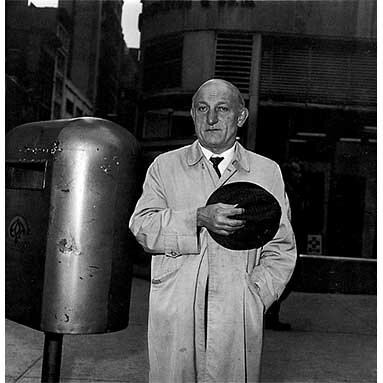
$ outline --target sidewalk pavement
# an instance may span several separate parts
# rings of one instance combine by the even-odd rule
[[[282,303],[281,320],[292,324],[292,330],[287,332],[265,330],[265,336],[262,381],[278,383],[286,382],[297,383],[336,383],[340,382],[369,383],[376,382],[376,295],[366,295],[317,294],[294,292]],[[61,383],[107,382],[144,383],[148,381],[148,360],[146,340],[149,282],[138,278],[133,278],[130,318],[130,323],[127,329],[115,333],[94,335],[65,335],[63,339],[63,353],[61,369]],[[5,326],[5,382],[36,383],[41,381],[41,372],[44,334],[6,319]]]

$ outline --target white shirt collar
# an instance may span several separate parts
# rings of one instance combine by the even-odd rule
[[[202,152],[208,161],[212,156],[215,157],[221,157],[225,158],[219,163],[218,167],[221,173],[222,174],[231,161],[233,159],[236,145],[236,141],[233,146],[225,151],[219,154],[216,154],[204,147],[198,142]]]

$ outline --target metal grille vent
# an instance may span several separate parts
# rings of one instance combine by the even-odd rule
[[[249,92],[251,70],[252,54],[252,35],[235,34],[225,33],[217,33],[216,50],[215,75],[216,78],[221,78],[231,82],[238,87],[243,94],[248,94]]]
[[[265,39],[263,45],[260,92],[261,99],[265,100],[303,102],[308,103],[320,103],[350,105],[376,105],[376,48],[336,42],[306,44],[301,42],[289,43]]]

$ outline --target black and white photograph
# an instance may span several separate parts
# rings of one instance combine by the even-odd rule
[[[4,0],[4,5],[4,244],[4,383],[379,383],[378,300],[378,218],[377,91],[378,1],[372,0]]]

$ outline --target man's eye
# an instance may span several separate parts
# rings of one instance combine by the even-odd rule
[[[205,106],[199,106],[198,109],[199,112],[206,112],[207,111],[207,107]]]
[[[228,111],[228,107],[224,106],[220,106],[219,105],[218,110],[222,112],[227,112]]]

